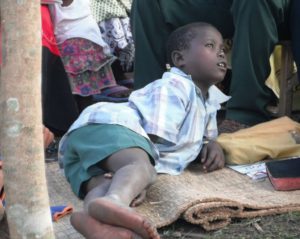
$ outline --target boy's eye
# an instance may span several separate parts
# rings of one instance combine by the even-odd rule
[[[209,48],[213,48],[214,47],[213,43],[207,43],[205,46]]]

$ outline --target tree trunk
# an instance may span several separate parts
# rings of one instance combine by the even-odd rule
[[[0,146],[4,169],[4,178],[6,197],[6,209],[10,234],[10,237],[14,239],[23,238],[29,239],[38,238],[55,238],[53,232],[46,181],[44,159],[42,128],[41,99],[41,29],[40,0],[0,0],[1,4],[2,46],[2,62],[0,84],[0,112],[1,116],[0,121]]]

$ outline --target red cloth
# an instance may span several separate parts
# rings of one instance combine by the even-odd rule
[[[54,54],[59,56],[61,54],[60,53],[57,46],[56,41],[54,34],[52,21],[51,19],[50,12],[47,5],[41,5],[42,28],[42,45],[46,47]],[[2,66],[2,28],[0,23],[0,66]]]
[[[56,40],[54,35],[53,26],[50,14],[50,12],[47,5],[41,5],[41,9],[42,25],[42,45],[46,47],[54,54],[59,56],[60,54],[59,50],[57,46]]]

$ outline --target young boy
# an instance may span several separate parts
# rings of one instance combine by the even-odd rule
[[[74,213],[71,218],[72,225],[87,238],[99,238],[104,239],[119,238],[159,238],[157,231],[149,222],[129,207],[139,204],[145,195],[145,189],[156,179],[156,173],[167,173],[173,175],[179,175],[199,155],[204,171],[208,172],[224,167],[224,157],[221,147],[213,140],[217,135],[216,111],[220,108],[220,104],[230,99],[213,86],[224,78],[227,69],[222,37],[217,29],[207,23],[193,23],[180,28],[171,34],[168,43],[168,56],[172,67],[170,71],[165,73],[162,78],[131,94],[128,103],[98,103],[88,107],[71,127],[61,142],[60,149],[63,157],[65,174],[73,190],[79,197],[84,199],[85,212]]]

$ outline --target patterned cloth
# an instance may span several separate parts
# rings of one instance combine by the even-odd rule
[[[112,18],[128,17],[129,15],[127,14],[131,11],[132,0],[91,0],[91,8],[92,14],[98,23],[99,22],[104,21],[104,20]]]
[[[126,18],[112,18],[98,23],[102,36],[103,40],[110,46],[111,53],[117,57],[124,72],[127,72],[131,70],[133,66],[134,55],[135,49],[132,36],[130,24],[130,20],[127,16]]]
[[[59,47],[61,53],[61,57],[70,82],[71,88],[73,94],[77,94],[83,96],[87,96],[101,93],[101,89],[117,85],[110,65],[114,61],[115,57],[105,55],[102,47],[88,40],[81,38],[73,38],[63,42]]]
[[[172,68],[170,72],[164,73],[162,79],[153,82],[141,89],[133,92],[129,98],[129,102],[123,103],[98,103],[86,108],[80,116],[74,123],[61,141],[60,146],[60,157],[63,156],[64,150],[69,133],[78,128],[88,124],[99,123],[116,124],[124,126],[149,139],[148,134],[154,135],[158,136],[158,140],[153,142],[152,146],[156,153],[154,156],[156,165],[155,167],[158,173],[166,173],[174,175],[180,174],[187,166],[191,162],[197,157],[202,147],[204,137],[211,139],[216,138],[218,133],[217,131],[216,114],[218,109],[220,109],[220,104],[230,99],[214,86],[209,89],[209,97],[205,101],[200,90],[192,81],[191,77],[176,68]]]

